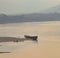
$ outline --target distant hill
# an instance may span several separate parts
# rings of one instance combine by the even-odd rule
[[[46,13],[60,13],[60,5],[56,5],[58,6],[52,7],[50,8],[43,12]]]
[[[49,9],[43,13],[34,13],[21,15],[12,15],[14,16],[4,14],[0,14],[0,24],[15,23],[28,22],[36,22],[49,21],[60,21],[60,5],[59,5],[55,7],[53,7]]]
[[[60,21],[60,13],[47,14],[40,14],[36,13],[38,14],[34,13],[36,14],[31,14],[21,15],[11,16],[7,16],[3,15],[5,16],[0,16],[0,24],[13,23],[28,22],[35,22],[48,21]]]
[[[7,15],[2,13],[1,15],[0,13],[0,17],[6,17]]]

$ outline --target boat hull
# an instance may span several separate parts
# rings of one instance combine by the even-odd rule
[[[29,40],[31,39],[32,40],[37,40],[38,36],[32,36],[24,35],[25,38]]]

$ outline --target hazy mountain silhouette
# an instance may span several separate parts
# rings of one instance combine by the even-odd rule
[[[56,13],[52,14],[31,14],[23,15],[11,16],[0,16],[0,24],[10,23],[14,23],[25,22],[37,22],[41,21],[39,22],[44,21],[60,21],[60,14]]]
[[[43,13],[34,13],[21,15],[14,15],[12,16],[13,15],[0,14],[0,24],[10,23],[14,23],[27,22],[35,22],[48,21],[60,21],[60,4],[59,6],[53,7],[47,11]]]
[[[52,7],[50,8],[43,12],[46,13],[60,13],[60,5],[56,5],[58,6]]]

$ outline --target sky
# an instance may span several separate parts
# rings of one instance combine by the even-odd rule
[[[60,0],[0,0],[0,13],[4,13],[10,15],[14,14],[12,15],[16,14],[20,14],[33,13],[39,13],[50,8],[60,4]]]

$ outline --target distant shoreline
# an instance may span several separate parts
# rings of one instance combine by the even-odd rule
[[[39,23],[50,22],[60,22],[60,21],[56,20],[57,21],[43,21],[31,22],[22,22],[10,23],[0,23],[0,25],[9,25],[12,24],[10,25],[14,24],[13,25],[17,24],[21,24],[30,23]]]
[[[10,52],[0,52],[0,54],[5,53],[12,53]]]

